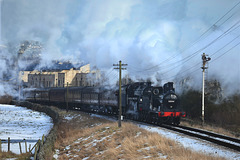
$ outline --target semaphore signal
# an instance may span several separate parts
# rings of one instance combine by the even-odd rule
[[[202,122],[204,125],[204,94],[205,80],[205,70],[209,67],[206,67],[207,62],[211,60],[211,58],[206,56],[209,56],[204,53],[202,55],[202,60],[203,66],[201,68],[203,69],[203,73],[202,86]]]

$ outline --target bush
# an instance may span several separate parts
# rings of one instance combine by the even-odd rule
[[[205,121],[208,122],[216,124],[222,127],[236,131],[240,131],[240,128],[235,126],[240,126],[240,116],[239,118],[240,110],[240,94],[236,94],[224,99],[220,102],[216,103],[212,101],[212,99],[206,96],[205,99]],[[185,92],[180,96],[181,104],[181,105],[184,111],[186,111],[188,117],[192,119],[198,120],[201,116],[202,102],[202,96],[200,92],[194,90],[190,90]]]
[[[188,117],[191,118],[200,118],[201,114],[201,95],[198,91],[192,90],[190,90],[184,93],[180,96],[180,105],[181,105],[183,110],[186,112]]]

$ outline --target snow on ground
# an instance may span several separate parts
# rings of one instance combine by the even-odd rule
[[[19,139],[36,140],[41,139],[43,135],[47,135],[53,126],[52,119],[44,113],[31,110],[24,107],[22,107],[11,105],[5,105],[1,104],[0,107],[0,138],[3,139],[8,139],[9,136],[12,139]],[[19,154],[20,152],[18,143],[11,143],[10,150],[15,153]],[[2,147],[3,151],[7,151],[7,144],[3,142]],[[24,154],[25,152],[25,143],[22,143],[22,150]],[[27,143],[28,149],[30,144],[32,148],[35,143],[28,143]]]
[[[149,125],[138,124],[139,126],[140,127],[147,130],[152,132],[156,132],[166,137],[167,138],[174,140],[178,143],[184,146],[185,148],[206,154],[212,155],[215,156],[225,157],[226,159],[239,160],[240,158],[240,154],[239,152],[228,149],[221,147],[218,146],[212,143],[198,139],[193,138],[182,134],[170,131],[166,129],[161,128],[156,126],[156,127]],[[109,118],[106,116],[93,114],[91,115],[97,117],[101,118],[108,119],[112,121],[116,121],[116,119],[114,120],[113,118]]]
[[[91,114],[92,117],[96,117],[108,120],[113,121],[117,121],[117,119],[115,119],[115,118],[103,115],[93,114]]]
[[[185,148],[193,150],[198,152],[202,152],[202,153],[211,155],[216,156],[224,157],[227,159],[231,159],[236,160],[240,159],[240,153],[232,150],[223,148],[206,141],[201,140],[190,137],[182,134],[170,131],[169,130],[158,127],[157,126],[155,127],[152,126],[139,124],[139,128],[140,127],[147,130],[152,132],[156,132],[166,137],[176,141],[178,143],[184,146]]]

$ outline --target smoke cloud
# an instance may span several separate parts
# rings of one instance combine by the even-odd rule
[[[52,60],[69,60],[73,62],[78,62],[89,63],[105,72],[109,79],[115,82],[117,79],[117,71],[111,71],[112,65],[118,63],[119,59],[128,64],[127,69],[124,74],[129,74],[130,78],[137,80],[150,78],[154,82],[178,81],[186,77],[192,77],[192,87],[200,88],[201,84],[201,54],[204,52],[209,55],[212,59],[209,64],[207,78],[216,77],[226,86],[233,84],[240,86],[240,68],[239,64],[240,56],[237,51],[239,51],[240,47],[236,46],[220,58],[216,58],[237,44],[240,39],[238,39],[219,51],[217,51],[238,35],[240,29],[238,28],[226,35],[207,47],[206,46],[227,30],[239,20],[239,5],[235,8],[205,34],[201,35],[236,4],[238,0],[215,0],[209,1],[205,0],[201,1],[195,0],[164,0],[158,1],[130,0],[105,0],[101,1],[95,0],[90,1],[78,0],[40,0],[23,0],[19,1],[15,0],[1,0],[1,44],[8,47],[0,54],[10,60],[16,57],[17,52],[20,42],[27,40],[40,42],[44,47],[41,53],[41,66],[51,65]],[[5,63],[1,63],[1,77],[7,69]],[[16,46],[15,49],[9,49],[9,44]]]

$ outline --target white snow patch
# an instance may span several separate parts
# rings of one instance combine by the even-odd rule
[[[159,157],[159,158],[166,159],[167,159],[168,156],[163,155],[162,153],[158,153]]]
[[[67,120],[71,120],[75,117],[71,116],[65,116],[64,119]]]
[[[115,148],[117,149],[121,147],[123,145],[119,145]]]
[[[69,150],[71,146],[69,145],[65,147],[65,150]]]
[[[141,135],[142,132],[137,132],[136,136],[134,137],[136,138]]]
[[[80,120],[82,118],[81,115],[75,115],[67,114],[69,115],[65,115],[64,118],[66,120],[71,120],[75,118],[78,118]]]
[[[53,158],[55,158],[57,160],[58,158],[58,154],[59,156],[60,151],[61,150],[57,149],[55,151],[55,155],[54,153]]]
[[[148,156],[144,157],[144,159],[148,159],[152,157],[151,156]]]
[[[108,120],[116,122],[114,121],[118,121],[117,120],[108,116],[101,115],[95,114],[91,114],[92,117],[96,117]]]

